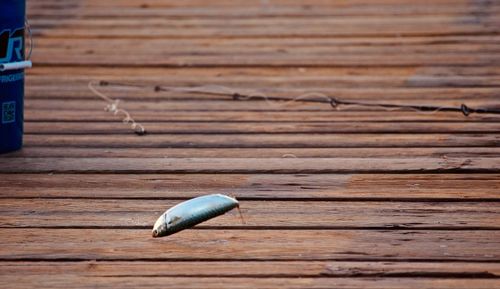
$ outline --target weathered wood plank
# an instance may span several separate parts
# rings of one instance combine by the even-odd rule
[[[67,15],[62,12],[68,10],[76,14],[86,17],[147,17],[213,17],[222,16],[235,18],[250,17],[277,17],[292,16],[297,17],[338,16],[370,16],[374,15],[401,16],[448,14],[462,15],[466,13],[477,13],[486,11],[490,8],[494,13],[498,9],[494,2],[462,3],[455,3],[451,5],[444,3],[435,4],[426,2],[418,3],[394,3],[390,5],[378,3],[367,2],[350,5],[343,4],[337,5],[323,5],[317,6],[308,4],[296,5],[270,5],[249,4],[242,6],[227,6],[209,5],[186,7],[177,7],[166,4],[150,8],[146,2],[139,5],[116,7],[112,5],[97,6],[90,6],[86,7],[80,3],[64,4],[59,3],[49,6],[30,7],[29,14],[33,17],[40,17],[47,18],[56,16]]]
[[[152,135],[138,136],[131,133],[127,135],[29,135],[25,136],[26,146],[63,147],[114,148],[328,148],[341,147],[345,148],[392,147],[498,147],[500,143],[500,135],[496,134],[372,134],[350,134],[346,133],[332,134],[238,134],[213,134],[209,135],[201,134],[192,134]]]
[[[86,83],[90,76],[106,76],[115,81],[132,82],[136,79],[143,81],[152,80],[160,80],[169,85],[174,85],[179,82],[186,81],[197,81],[205,79],[222,82],[226,79],[233,81],[264,81],[268,79],[307,79],[311,81],[337,77],[370,77],[387,78],[388,82],[392,77],[411,76],[417,74],[433,76],[495,76],[500,74],[500,68],[492,66],[479,66],[473,67],[451,66],[407,67],[338,67],[292,68],[284,67],[278,68],[266,67],[244,68],[216,67],[212,69],[198,68],[156,68],[140,67],[129,70],[121,68],[103,67],[51,67],[35,66],[25,72],[29,75],[28,80],[39,80],[38,84],[49,84],[57,82],[52,79],[56,77],[66,80],[61,85],[81,82]],[[181,40],[172,43],[165,41],[152,42],[158,45],[169,45],[173,47],[188,45],[198,47],[220,47],[247,46],[252,47],[252,43],[256,42],[265,47],[266,42],[226,40],[213,44],[207,41]],[[132,46],[141,50],[146,49],[135,42],[121,40],[113,40],[115,46]],[[304,39],[298,39],[296,43],[292,41],[274,44],[276,47],[285,46],[299,46],[304,43]],[[85,42],[72,41],[59,44],[72,49],[81,46],[85,47]],[[433,40],[437,43],[460,43],[467,40],[461,39],[453,39],[449,40]],[[377,43],[369,43],[370,40],[360,39],[358,45],[377,46]],[[342,46],[342,44],[325,42],[322,46]],[[427,46],[432,46],[432,39],[421,44]],[[47,48],[51,48],[59,43],[48,43]],[[387,46],[398,45],[398,42],[383,44]],[[496,41],[490,44],[500,44],[500,35]]]
[[[275,0],[271,3],[266,3],[250,1],[236,0],[217,0],[208,2],[200,0],[187,0],[179,2],[167,2],[163,0],[124,0],[116,3],[107,1],[87,0],[80,5],[92,7],[92,6],[125,7],[141,7],[145,4],[152,8],[157,6],[170,7],[193,7],[228,6],[237,7],[260,6],[272,5],[273,6],[302,6],[306,4],[313,6],[324,6],[346,8],[361,5],[420,5],[445,5],[446,7],[453,8],[470,5],[472,4],[468,1],[464,0],[445,0],[421,1],[413,3],[409,3],[405,0],[370,0],[372,1],[362,0],[338,1],[334,2],[323,0],[309,0],[305,1],[283,0]],[[65,5],[82,2],[75,0],[62,1],[56,0],[46,0],[42,2],[29,2],[27,6],[34,7],[42,7],[50,5]]]
[[[433,201],[445,200],[452,201],[479,200],[500,200],[500,175],[496,174],[346,174],[297,174],[293,175],[275,174],[226,174],[140,174],[101,174],[0,174],[0,197],[5,198],[90,198],[95,199],[118,198],[147,199],[190,198],[205,194],[216,193],[231,194],[242,200],[279,199],[317,199],[340,200],[410,200],[417,201],[428,200]]]
[[[352,278],[365,277],[390,277],[394,278],[403,277],[421,278],[427,277],[464,278],[492,278],[500,276],[500,265],[496,263],[471,263],[457,262],[451,263],[443,262],[439,263],[429,262],[357,262],[335,261],[270,261],[262,262],[250,261],[240,262],[236,261],[228,262],[219,261],[205,262],[200,261],[194,262],[189,261],[175,262],[164,261],[160,262],[146,262],[142,261],[126,262],[89,261],[82,262],[0,262],[0,276],[29,276],[34,279],[38,276],[51,276],[64,275],[70,279],[70,275],[93,277],[128,277],[133,276],[152,277],[241,277],[269,278],[288,277],[296,278],[319,277],[324,278],[328,277],[335,278],[348,277]],[[195,267],[197,272],[192,272]]]
[[[441,105],[452,104],[456,105],[465,102],[478,100],[487,101],[491,104],[496,104],[498,88],[489,87],[461,87],[457,88],[445,87],[421,88],[345,88],[336,88],[332,87],[326,88],[317,87],[301,88],[290,87],[288,88],[271,88],[271,86],[261,86],[253,90],[271,96],[278,96],[290,98],[294,98],[306,93],[317,92],[344,99],[353,100],[365,100],[373,102],[403,102],[409,104],[413,103],[416,104],[416,99],[419,99],[418,104],[434,104]],[[27,99],[90,99],[94,100],[98,99],[93,93],[88,90],[88,82],[77,84],[72,87],[65,86],[61,80],[58,80],[59,85],[31,85],[26,88]],[[134,91],[124,90],[123,91],[111,92],[110,96],[114,98],[151,101],[166,100],[227,100],[227,97],[189,93],[167,92],[158,93],[151,90]],[[243,91],[250,91],[251,87],[243,87],[229,86],[233,89]],[[100,79],[96,75],[87,79]],[[207,84],[202,82],[198,82],[194,85],[202,85]]]
[[[482,54],[460,53],[450,54],[446,53],[426,54],[396,54],[390,55],[386,54],[374,55],[337,55],[333,54],[325,55],[295,55],[289,56],[282,53],[275,54],[256,54],[243,57],[237,54],[221,56],[203,55],[179,55],[159,58],[146,55],[131,55],[124,58],[124,55],[107,55],[103,57],[83,55],[76,64],[73,55],[57,54],[57,63],[49,60],[56,58],[54,54],[48,55],[44,58],[34,56],[34,60],[43,64],[55,65],[119,67],[208,67],[261,67],[265,66],[272,67],[341,67],[358,66],[365,67],[393,67],[445,65],[456,66],[482,66],[495,65],[500,62],[499,54]],[[126,35],[126,29],[121,37],[137,37],[137,35]],[[275,35],[269,35],[269,37],[283,37],[277,31]],[[95,37],[111,37],[108,35],[95,35]],[[59,37],[67,37],[67,35],[59,35]],[[251,37],[261,37],[259,34]],[[78,31],[73,31],[69,33],[78,33]],[[206,37],[213,37],[211,34]],[[148,35],[152,32],[148,30]],[[88,35],[80,35],[83,37]]]
[[[303,19],[291,18],[272,18],[238,19],[208,20],[170,20],[166,19],[158,20],[139,19],[135,20],[117,20],[110,24],[98,23],[91,25],[77,21],[66,20],[45,24],[40,27],[34,26],[33,35],[38,37],[103,38],[187,38],[198,37],[202,38],[229,37],[238,37],[253,38],[279,36],[284,37],[332,37],[375,36],[381,37],[435,35],[472,34],[496,34],[498,30],[498,22],[493,19],[484,17],[478,20],[477,16],[472,15],[468,17],[447,16],[435,17],[416,17],[408,16],[400,18],[390,17],[370,18],[365,16],[340,18],[326,17],[319,17]],[[52,29],[45,31],[45,27],[57,27],[64,23],[68,25],[62,29]],[[121,12],[125,14],[128,9],[124,8]],[[104,8],[95,10],[103,13]]]
[[[126,173],[293,173],[297,174],[308,173],[415,173],[423,172],[432,173],[473,172],[498,173],[500,159],[493,158],[418,158],[412,159],[400,158],[268,158],[264,160],[255,158],[147,158],[32,158],[12,158],[0,160],[0,173]]]
[[[230,28],[245,28],[245,31],[252,31],[252,28],[270,26],[277,26],[281,29],[286,28],[290,30],[303,30],[328,28],[328,31],[338,31],[346,25],[352,25],[351,29],[359,29],[368,25],[383,26],[390,24],[396,26],[414,26],[414,29],[420,29],[428,25],[440,24],[446,26],[460,25],[473,27],[478,24],[495,23],[494,19],[479,16],[469,12],[461,16],[453,15],[432,15],[398,16],[394,15],[390,18],[386,16],[358,16],[340,17],[322,16],[302,18],[293,17],[265,18],[261,17],[249,18],[180,18],[174,19],[166,17],[120,18],[106,18],[102,19],[82,18],[69,19],[61,18],[55,19],[45,18],[39,19],[35,18],[31,23],[39,29],[57,27],[62,24],[66,25],[64,30],[86,28],[90,29],[105,28],[112,31],[124,28],[131,28],[135,30],[141,30],[145,27],[154,28],[162,28],[167,31],[171,29],[183,29],[182,32],[191,31],[201,31],[205,28],[218,28],[222,30]],[[498,13],[500,6],[489,8]],[[100,10],[108,10],[104,8]]]
[[[44,46],[37,45],[37,52],[43,55],[49,55],[43,58],[39,57],[37,59],[58,59],[58,53],[64,53],[68,55],[92,55],[92,57],[106,57],[112,55],[113,52],[123,54],[130,54],[131,49],[137,49],[142,54],[146,54],[157,57],[198,54],[199,55],[223,55],[230,54],[251,55],[266,53],[272,55],[279,53],[283,54],[299,56],[299,55],[330,54],[373,54],[377,55],[385,53],[407,53],[418,54],[425,53],[431,55],[437,53],[477,53],[482,54],[495,53],[499,51],[498,43],[465,44],[449,43],[403,45],[396,42],[391,45],[369,45],[370,43],[363,44],[339,45],[335,43],[329,44],[317,41],[312,43],[306,42],[301,46],[291,41],[292,46],[285,42],[278,42],[273,45],[259,46],[255,45],[243,46],[232,46],[222,45],[217,43],[211,44],[200,45],[193,41],[186,40],[184,44],[192,44],[192,46],[186,47],[181,47],[178,43],[164,47],[160,51],[157,47],[145,46],[142,44],[132,44],[132,42],[115,40],[108,44],[116,45],[119,43],[131,43],[130,47],[118,47],[100,46],[96,45],[92,42],[75,41],[67,44],[53,40]],[[77,46],[80,42],[82,46]],[[59,44],[59,47],[54,45]]]
[[[247,101],[221,100],[214,99],[212,100],[201,99],[195,100],[173,100],[153,101],[147,100],[129,100],[120,102],[120,107],[130,110],[134,110],[142,111],[146,110],[155,112],[162,111],[169,112],[182,111],[188,113],[207,112],[209,111],[214,113],[228,111],[252,111],[256,113],[267,111],[278,111],[282,112],[295,111],[315,111],[332,112],[332,108],[329,104],[313,102],[304,102],[282,101],[267,102],[263,100]],[[106,104],[96,98],[83,100],[76,99],[66,103],[62,103],[62,101],[57,99],[28,99],[25,104],[25,110],[37,110],[42,111],[58,109],[76,111],[103,110]],[[342,111],[347,111],[355,113],[359,112],[374,111],[381,113],[385,112],[379,107],[346,106],[338,109]],[[474,107],[495,108],[497,104],[486,99],[467,100],[467,106]],[[440,102],[438,99],[430,103],[440,106],[454,106],[458,108],[462,103],[457,100],[451,100]],[[414,103],[401,101],[393,101],[392,104],[398,104],[409,105]],[[454,125],[467,125],[472,124],[469,122],[461,122]],[[419,112],[407,111],[417,113]]]
[[[223,79],[209,76],[201,76],[197,80],[193,77],[174,77],[167,80],[160,75],[168,72],[168,69],[154,69],[159,75],[154,76],[138,77],[122,76],[122,81],[143,85],[150,85],[150,88],[140,89],[117,88],[112,90],[104,86],[99,89],[117,94],[123,93],[150,94],[154,91],[154,85],[162,85],[166,88],[172,88],[171,94],[175,93],[179,95],[190,94],[179,90],[195,87],[206,90],[208,95],[212,92],[229,92],[229,96],[220,95],[218,99],[232,100],[230,92],[234,90],[241,93],[252,93],[256,95],[256,91],[279,93],[283,95],[288,92],[288,97],[292,99],[297,91],[310,89],[319,92],[328,92],[334,89],[346,89],[358,85],[364,85],[365,90],[387,87],[391,89],[406,88],[422,89],[427,88],[446,88],[459,87],[473,89],[497,87],[498,76],[441,76],[435,76],[424,71],[420,74],[416,71],[412,74],[396,77],[387,76],[379,77],[374,77],[370,75],[354,76],[330,75],[318,76],[300,76],[300,72],[295,76],[270,77],[265,75],[253,77],[238,76],[228,77]],[[47,76],[32,75],[29,82],[36,88],[47,90],[51,88],[55,90],[58,84],[64,89],[76,85],[75,89],[84,90],[90,79],[96,77],[91,75],[83,76],[76,76],[71,79],[61,75]],[[155,92],[160,96],[168,95],[169,91]],[[105,79],[113,81],[114,77],[108,75]],[[256,90],[249,87],[261,87]],[[219,85],[228,87],[221,89]],[[198,98],[204,95],[199,93]],[[314,98],[315,94],[309,97]]]
[[[465,117],[461,112],[417,112],[412,110],[404,111],[361,111],[354,113],[352,111],[342,110],[337,111],[332,109],[331,111],[219,111],[215,112],[211,111],[200,111],[196,113],[188,113],[181,111],[174,111],[166,112],[159,110],[133,110],[131,113],[137,121],[159,122],[186,121],[209,122],[219,122],[223,121],[230,122],[295,122],[299,121],[306,122],[314,122],[327,121],[334,122],[338,121],[349,122],[383,122],[406,121],[414,122],[417,121],[452,121],[457,122],[470,121],[483,121],[498,122],[498,116],[485,114],[473,114]],[[119,117],[101,110],[33,110],[27,109],[25,113],[25,119],[28,121],[74,121],[89,122],[120,121]],[[107,102],[100,101],[105,107]]]
[[[250,87],[240,87],[228,85],[230,88],[242,92],[255,91],[271,96],[294,98],[306,93],[317,92],[346,100],[363,100],[373,102],[391,102],[413,104],[458,105],[457,104],[479,101],[487,102],[491,105],[496,104],[498,89],[493,87],[462,87],[454,88],[450,87],[408,88],[352,88],[318,87],[298,88],[291,85],[289,87],[275,88],[268,84],[254,89]],[[48,85],[31,85],[26,88],[27,99],[90,99],[94,100],[99,99],[87,88],[88,80],[101,78],[98,76],[94,76],[83,82],[65,87],[63,79],[57,81],[58,84]],[[170,100],[228,100],[228,97],[221,96],[173,92],[156,93],[152,90],[134,90],[104,91],[112,97],[127,100],[143,100],[147,101]],[[195,86],[208,84],[211,82],[194,82]]]
[[[253,39],[237,38],[220,39],[216,41],[212,39],[195,38],[171,40],[158,38],[152,39],[147,42],[139,42],[132,39],[106,39],[107,46],[102,42],[91,41],[83,39],[61,39],[41,38],[37,40],[37,46],[44,51],[48,49],[58,50],[64,48],[70,50],[89,49],[95,51],[109,51],[113,49],[120,51],[127,47],[135,49],[139,52],[146,51],[153,53],[159,53],[154,47],[160,47],[164,50],[179,50],[183,47],[188,51],[192,49],[209,49],[215,47],[221,50],[234,49],[248,50],[255,49],[281,49],[285,48],[292,49],[308,48],[315,49],[327,47],[334,49],[340,49],[344,47],[356,47],[369,49],[377,47],[384,48],[398,47],[402,49],[410,49],[414,46],[422,48],[429,52],[429,47],[456,47],[461,50],[472,47],[482,47],[494,45],[500,43],[500,36],[496,35],[453,35],[451,36],[380,37],[374,36],[370,37],[320,38],[303,38],[299,37],[289,38],[275,38],[269,39],[257,38]]]
[[[374,231],[344,230],[261,230],[257,232],[250,230],[186,230],[167,239],[152,238],[150,229],[133,230],[99,229],[5,229],[0,229],[0,259],[5,260],[55,260],[59,259],[78,260],[201,260],[330,260],[346,260],[350,259],[367,260],[443,260],[498,261],[500,254],[498,250],[500,243],[500,231],[476,231],[472,234],[466,231],[402,231],[396,230]]]
[[[237,278],[207,277],[200,278],[172,277],[135,277],[131,276],[123,277],[83,277],[71,275],[53,276],[47,278],[40,275],[28,276],[23,278],[15,277],[8,277],[0,279],[0,285],[7,285],[16,284],[17,288],[66,288],[70,282],[73,288],[118,288],[164,288],[165,284],[177,288],[221,288],[229,285],[233,288],[327,288],[385,288],[428,288],[432,289],[455,288],[496,288],[500,284],[499,280],[477,279],[444,279],[440,280],[425,278],[420,279],[398,278],[374,278],[361,279],[339,278]]]
[[[392,202],[373,202],[275,201],[241,201],[241,209],[245,217],[245,224],[242,226],[236,213],[230,213],[197,226],[201,228],[285,229],[293,228],[330,230],[335,229],[381,229],[386,228],[395,229],[448,230],[500,230],[499,221],[500,202],[482,203],[438,203],[406,202],[402,203]],[[93,200],[47,199],[43,200],[31,199],[2,199],[0,206],[0,227],[28,228],[72,228],[76,227],[128,228],[132,227],[148,229],[165,210],[180,202],[169,200]]]
[[[242,123],[214,122],[210,123],[200,122],[196,123],[190,122],[173,122],[165,123],[149,122],[144,124],[150,134],[248,134],[276,134],[293,133],[307,134],[356,133],[414,133],[427,134],[434,133],[447,134],[456,133],[493,134],[500,131],[500,123],[488,122],[435,122],[431,123],[421,122],[403,122],[393,123],[367,122],[361,123],[311,122],[307,123],[299,122],[278,122],[260,123],[252,122]],[[24,125],[25,134],[125,134],[131,134],[130,127],[117,122],[57,122],[27,121]],[[468,153],[464,148],[463,153]],[[481,150],[489,150],[487,147]],[[470,152],[474,153],[475,149]]]
[[[228,92],[232,88],[222,89],[217,85],[224,85],[236,88],[241,87],[260,87],[264,90],[280,88],[321,88],[325,89],[332,88],[348,88],[353,86],[362,85],[367,88],[386,87],[393,88],[458,87],[498,87],[500,75],[433,75],[433,70],[427,70],[401,69],[402,75],[385,75],[379,76],[373,75],[377,70],[366,72],[362,75],[343,75],[344,71],[333,71],[328,74],[319,72],[315,75],[311,73],[302,73],[296,69],[296,74],[284,72],[282,76],[256,75],[243,75],[235,68],[228,68],[226,73],[233,70],[237,75],[222,77],[214,75],[200,75],[195,72],[190,76],[184,75],[172,75],[166,79],[162,74],[173,69],[165,69],[153,69],[150,73],[156,71],[156,75],[137,77],[122,75],[118,81],[115,76],[107,75],[106,79],[111,80],[115,78],[117,82],[126,83],[135,83],[140,85],[151,84],[150,88],[140,89],[135,89],[111,86],[116,90],[111,90],[107,87],[99,88],[118,93],[125,92],[129,89],[138,93],[154,91],[154,81],[159,85],[181,89],[191,88],[198,86],[210,91]],[[71,77],[55,74],[42,76],[32,73],[29,82],[36,87],[42,85],[49,88],[59,84],[63,87],[69,87],[76,84],[79,88],[88,83],[90,78],[95,78],[95,75],[75,76]],[[378,73],[396,73],[397,69],[386,71],[378,68]],[[486,73],[490,70],[486,67],[478,70],[477,74]],[[250,68],[248,72],[258,73],[255,68]],[[434,69],[435,73],[439,73],[440,69]],[[231,101],[231,94],[226,99]],[[313,72],[318,68],[312,68]],[[357,73],[354,69],[351,73]],[[173,91],[179,93],[183,91]],[[200,68],[192,68],[197,70]]]
[[[171,158],[281,158],[335,158],[339,157],[374,158],[401,158],[432,157],[443,158],[452,157],[471,158],[480,157],[484,158],[491,157],[495,158],[500,157],[500,147],[434,147],[428,148],[424,147],[414,148],[409,147],[399,148],[289,148],[176,148],[148,148],[147,150],[132,148],[113,148],[105,147],[101,148],[75,147],[65,147],[63,151],[58,147],[41,147],[25,146],[22,150],[1,155],[6,158],[15,157],[26,157],[30,158],[39,157],[59,157],[86,158],[90,157],[109,158]],[[126,133],[130,135],[131,131],[126,126]],[[123,127],[117,131],[122,132]],[[105,134],[109,134],[108,130]]]

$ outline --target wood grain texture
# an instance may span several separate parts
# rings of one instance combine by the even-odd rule
[[[213,122],[209,123],[203,122],[181,122],[164,123],[154,122],[143,123],[146,127],[148,132],[153,135],[168,134],[283,134],[322,134],[345,133],[396,133],[401,132],[419,134],[437,133],[442,134],[450,133],[491,134],[500,132],[500,123],[493,122],[489,123],[485,122],[452,122],[435,122],[431,124],[422,122],[411,122],[389,123],[372,122],[354,123],[344,122],[340,123],[336,122],[272,122],[268,123],[262,122]],[[116,122],[92,122],[64,121],[56,122],[30,121],[25,123],[25,134],[58,135],[96,135],[119,134],[126,135],[130,134],[130,127]],[[488,148],[474,148],[486,150]],[[493,152],[496,148],[490,148]],[[330,151],[335,154],[334,150]]]
[[[497,105],[495,101],[498,97],[497,93],[498,89],[494,87],[452,87],[448,86],[432,87],[412,87],[406,88],[396,87],[388,89],[377,87],[372,88],[363,86],[349,87],[337,87],[331,86],[326,88],[316,86],[308,88],[297,88],[290,85],[286,88],[273,88],[271,84],[265,89],[256,89],[268,95],[292,98],[297,97],[308,92],[318,92],[335,97],[354,100],[367,100],[371,102],[390,102],[394,101],[417,104],[430,104],[443,105],[460,104],[472,99],[473,103],[476,99],[491,106]],[[74,85],[66,86],[59,81],[57,84],[49,85],[33,85],[28,87],[26,92],[29,99],[64,99],[68,100],[79,99],[86,99],[99,100],[93,93],[89,91],[87,86],[89,81],[93,79],[99,79],[99,76],[87,76],[86,80]],[[150,90],[142,91],[135,91],[124,90],[110,94],[111,97],[125,100],[129,99],[138,100],[150,100],[161,101],[165,100],[206,99],[227,100],[227,97],[216,96],[173,92],[159,93]],[[239,89],[245,91],[254,91],[248,87],[233,86],[229,85],[234,89]],[[203,85],[211,83],[206,81],[199,83]],[[419,115],[413,115],[413,117],[419,117]],[[152,84],[160,83],[157,81]],[[135,68],[126,68],[133,70]],[[421,101],[416,102],[417,99]]]
[[[3,189],[0,193],[1,198],[50,198],[115,199],[184,199],[211,193],[233,194],[241,200],[290,200],[305,199],[334,200],[417,201],[452,201],[469,200],[474,201],[499,200],[500,178],[499,174],[361,174],[192,174],[105,174],[100,172],[95,174],[0,174],[0,184]]]
[[[0,287],[11,288],[405,288],[496,288],[500,287],[499,236],[500,172],[499,117],[438,112],[429,114],[362,107],[332,109],[328,105],[313,103],[290,104],[259,101],[235,101],[229,96],[173,90],[156,92],[153,86],[175,87],[224,86],[223,90],[290,98],[314,91],[338,99],[368,102],[442,106],[499,107],[499,2],[493,1],[445,0],[422,1],[392,0],[308,1],[170,0],[42,0],[28,2],[28,14],[35,38],[34,68],[27,71],[24,150],[0,156]],[[167,238],[151,239],[151,224],[165,209],[188,198],[211,193],[231,194],[240,200],[246,224],[233,212]],[[88,90],[87,83],[103,81],[148,85],[144,88],[100,86],[150,132],[144,137],[135,136],[118,117],[103,111],[105,103]]]
[[[497,147],[500,143],[500,134],[424,134],[350,134],[346,133],[332,134],[279,134],[275,135],[263,134],[240,134],[222,135],[214,134],[208,135],[204,134],[154,135],[136,136],[132,131],[127,135],[53,135],[26,135],[26,145],[42,147],[60,147],[127,148],[178,148],[183,147],[190,148],[323,148],[400,147]]]
[[[59,274],[84,276],[88,278],[99,277],[182,277],[212,277],[237,278],[243,276],[261,278],[284,278],[288,277],[315,278],[370,277],[384,278],[411,277],[415,278],[451,275],[464,278],[469,277],[496,278],[500,273],[500,266],[496,263],[485,263],[477,262],[473,263],[459,262],[442,263],[426,262],[393,262],[359,261],[355,262],[341,261],[238,261],[231,262],[215,261],[180,261],[175,262],[163,261],[159,262],[149,261],[126,262],[120,261],[106,261],[58,262],[12,262],[4,261],[0,266],[0,274],[4,276],[8,274],[14,276],[44,275],[55,276]],[[195,273],[192,268],[196,267]]]
[[[40,259],[49,261],[58,259],[81,260],[173,260],[181,259],[192,260],[345,260],[353,259],[364,260],[456,260],[497,261],[500,256],[498,251],[500,231],[475,231],[473,235],[467,231],[413,231],[384,229],[375,231],[351,230],[288,230],[284,229],[272,230],[186,230],[167,239],[163,238],[155,239],[151,238],[151,229],[42,229],[4,228],[1,235],[0,260],[25,260]],[[462,249],[465,242],[469,245],[467,250]],[[23,246],[18,246],[21,241]]]
[[[146,159],[140,158],[44,158],[13,158],[0,160],[0,173],[7,173],[139,173],[287,173],[291,174],[320,173],[414,173],[422,172],[433,173],[473,172],[498,173],[499,158],[418,158],[413,159],[381,158],[268,158],[264,164],[260,159],[248,158],[150,158]]]
[[[357,279],[343,278],[328,279],[324,278],[248,278],[243,277],[237,278],[229,278],[217,277],[213,278],[201,277],[194,278],[188,277],[99,277],[90,278],[86,276],[64,275],[51,276],[51,278],[47,278],[40,275],[28,275],[27,278],[7,277],[0,281],[0,284],[7,286],[13,284],[19,288],[59,288],[67,288],[67,284],[71,283],[75,288],[111,288],[136,288],[140,287],[155,288],[164,288],[165,284],[178,288],[220,288],[229,285],[233,288],[324,288],[332,287],[339,288],[411,288],[467,288],[473,287],[486,288],[496,288],[500,282],[496,280],[480,279],[451,279],[445,278],[438,281],[428,278],[413,279],[409,278],[393,278],[389,279],[383,278],[372,279],[356,278]]]
[[[63,150],[57,147],[50,147],[30,146],[27,142],[25,147],[20,151],[13,152],[3,155],[5,158],[14,157],[64,157],[85,158],[89,157],[110,158],[118,157],[123,158],[238,158],[317,158],[335,158],[339,157],[346,158],[403,158],[426,157],[443,158],[454,157],[465,158],[470,157],[497,158],[500,154],[500,148],[496,147],[404,147],[400,148],[374,147],[369,148],[351,147],[319,148],[204,148],[156,148],[150,147],[146,150],[134,148],[103,147],[99,148],[77,147],[67,147]],[[119,124],[113,128],[122,134],[130,134],[130,127]]]
[[[272,121],[285,122],[296,122],[300,120],[304,122],[375,122],[420,121],[424,122],[437,121],[463,122],[465,120],[474,122],[483,120],[493,122],[497,122],[497,117],[493,115],[473,115],[466,117],[458,112],[443,112],[439,114],[433,113],[416,113],[412,111],[394,111],[390,112],[370,111],[353,113],[352,111],[318,111],[314,112],[302,111],[270,111],[254,112],[222,111],[217,113],[201,111],[196,114],[187,114],[186,112],[176,111],[167,113],[160,111],[135,110],[130,114],[138,120],[150,122],[156,121],[161,122],[184,121],[209,122],[268,122]],[[26,110],[26,119],[29,121],[78,121],[83,122],[106,121],[120,121],[123,117],[97,110],[77,111],[60,109],[62,110]]]
[[[351,228],[368,229],[398,229],[447,230],[500,230],[498,213],[500,203],[472,203],[462,202],[458,203],[398,202],[370,202],[306,201],[245,201],[240,201],[242,213],[246,216],[244,226],[239,221],[236,213],[232,213],[197,226],[197,228],[227,228],[262,229],[278,228],[289,229],[316,229],[327,230]],[[3,199],[0,208],[3,213],[0,219],[0,227],[71,228],[75,227],[129,228],[150,228],[152,223],[167,209],[180,202],[179,200],[101,200],[95,201],[81,200],[47,199],[43,200],[23,199]],[[106,212],[106,218],[103,218],[101,212]],[[474,212],[473,216],[468,216],[468,212]]]
[[[125,101],[120,105],[124,108],[134,111],[153,110],[161,110],[167,112],[180,111],[197,113],[195,112],[209,111],[215,113],[223,111],[243,111],[248,110],[257,112],[272,111],[283,111],[287,112],[294,111],[325,111],[332,112],[332,108],[324,103],[302,102],[278,102],[274,104],[260,101],[248,101],[214,100],[187,99],[185,100],[144,101],[132,100]],[[26,109],[33,110],[51,110],[55,107],[66,110],[71,110],[77,113],[81,112],[84,113],[89,110],[103,110],[104,104],[96,99],[81,100],[75,99],[68,103],[62,103],[57,100],[35,99],[30,99],[26,104]],[[380,111],[380,107],[363,107],[345,107],[343,111],[354,112]],[[489,106],[490,103],[488,99],[478,98],[479,99],[467,101],[467,105],[474,106]],[[465,126],[470,125],[474,125],[474,122],[466,122],[462,123],[452,123],[450,128],[453,129],[453,125],[460,125]],[[439,103],[442,105],[448,104],[457,106],[458,100],[454,101],[450,100],[447,102]],[[483,125],[493,125],[490,122]],[[438,121],[435,125],[441,125]],[[297,125],[303,122],[298,121]],[[399,103],[403,104],[405,102],[401,101]],[[436,101],[432,103],[438,104]]]

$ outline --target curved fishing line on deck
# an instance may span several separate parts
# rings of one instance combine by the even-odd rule
[[[491,114],[500,115],[500,108],[496,108],[470,107],[465,104],[458,106],[443,106],[421,105],[409,105],[389,103],[376,103],[353,101],[345,100],[337,98],[318,92],[308,92],[292,98],[269,96],[261,92],[255,91],[246,91],[248,92],[237,91],[228,87],[220,85],[209,85],[194,87],[176,87],[157,85],[146,85],[116,82],[100,81],[99,86],[132,87],[146,89],[152,88],[157,92],[163,91],[180,92],[226,96],[230,97],[234,100],[242,101],[256,99],[264,100],[270,105],[274,107],[280,107],[299,102],[312,103],[322,103],[329,104],[334,110],[342,110],[343,108],[364,107],[378,108],[386,111],[405,110],[412,110],[418,113],[427,114],[433,114],[439,112],[457,112],[461,113],[465,116],[472,114]],[[276,102],[282,102],[280,105]]]
[[[143,135],[147,133],[144,127],[133,119],[128,111],[119,107],[120,99],[115,99],[117,100],[111,98],[105,94],[97,90],[94,86],[92,80],[88,85],[89,90],[106,102],[109,103],[105,106],[104,110],[112,113],[115,115],[119,115],[119,114],[123,115],[122,122],[126,124],[130,123],[132,131],[138,135]]]

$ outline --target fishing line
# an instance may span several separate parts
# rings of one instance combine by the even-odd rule
[[[489,108],[477,107],[479,108],[470,107],[465,104],[458,106],[443,106],[421,105],[410,105],[387,103],[377,103],[354,101],[344,100],[327,95],[323,93],[315,92],[308,92],[293,98],[269,96],[261,92],[251,92],[237,91],[225,86],[219,85],[210,85],[194,87],[174,87],[158,85],[144,85],[127,83],[100,81],[99,86],[106,86],[148,88],[153,88],[157,92],[164,91],[183,92],[233,97],[232,100],[243,101],[259,99],[276,106],[274,102],[283,102],[280,106],[287,105],[294,102],[317,103],[322,103],[329,104],[334,110],[342,110],[342,108],[363,107],[378,108],[386,111],[405,110],[412,110],[418,113],[427,114],[433,114],[439,112],[457,112],[461,113],[465,116],[472,114],[500,114],[500,108]]]
[[[33,36],[31,26],[28,19],[26,17],[25,22],[25,24],[28,34],[30,42],[30,48],[28,53],[27,60],[31,60],[32,52],[33,52],[34,44]]]
[[[92,80],[88,85],[89,90],[93,92],[97,96],[98,96],[103,100],[108,103],[103,110],[113,113],[115,115],[119,115],[119,114],[123,115],[122,123],[126,124],[130,124],[133,131],[138,135],[143,135],[147,133],[144,127],[133,119],[128,111],[119,107],[120,99],[113,99],[103,93],[99,91],[93,86]]]

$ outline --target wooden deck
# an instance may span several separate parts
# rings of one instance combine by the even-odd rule
[[[392,288],[500,288],[500,119],[491,115],[464,115],[448,112],[381,111],[363,108],[336,111],[323,104],[299,104],[275,107],[263,101],[234,101],[229,97],[137,89],[99,88],[110,96],[124,101],[122,105],[150,132],[145,136],[136,136],[115,116],[102,110],[106,104],[88,90],[87,82],[100,80],[172,86],[222,85],[237,89],[253,89],[274,96],[293,97],[305,92],[317,91],[348,100],[410,104],[488,106],[500,104],[500,1],[449,0],[415,1],[403,0],[301,1],[183,0],[30,0],[28,13],[35,36],[34,68],[28,71],[25,106],[25,148],[21,151],[0,156],[0,288]],[[218,192],[238,197],[248,224],[242,225],[236,212],[230,213],[170,237],[153,239],[150,232],[155,219],[167,208],[189,197]]]

